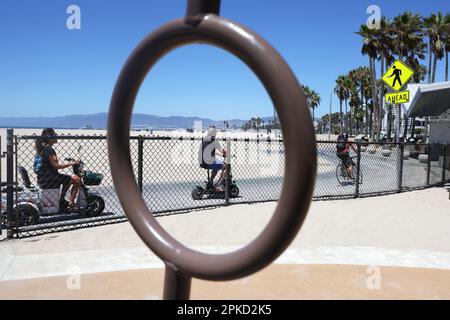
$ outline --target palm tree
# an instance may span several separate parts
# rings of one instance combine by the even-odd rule
[[[444,48],[445,52],[445,81],[448,81],[449,62],[450,42],[450,13],[445,16],[445,26],[444,30],[445,40],[445,44]]]
[[[365,135],[368,136],[368,126],[370,125],[369,116],[368,100],[369,100],[371,95],[370,78],[370,70],[366,67],[359,67],[350,71],[349,75],[352,80],[354,87],[355,92],[351,92],[354,94],[359,94],[359,106],[355,106],[361,109],[357,111],[362,113],[362,117],[365,118],[366,123],[364,124],[365,130]],[[352,114],[356,118],[356,110],[354,110]],[[354,98],[353,101],[352,108],[355,108],[354,104],[355,100]],[[360,118],[359,121],[363,121]],[[357,124],[359,128],[359,123],[357,123]],[[363,100],[365,102],[363,105]]]
[[[336,83],[336,87],[335,85],[334,91],[338,98],[340,102],[340,116],[339,120],[341,132],[343,132],[343,118],[342,107],[342,103],[345,98],[345,75],[342,75],[338,77],[339,78],[335,81]]]
[[[431,14],[428,18],[424,19],[424,22],[429,40],[429,68],[428,75],[429,83],[435,83],[436,73],[437,61],[442,59],[444,57],[445,47],[445,34],[447,25],[446,24],[446,17],[444,17],[440,11],[436,14]],[[431,67],[431,60],[433,64]]]
[[[345,113],[344,115],[346,132],[349,132],[351,136],[352,135],[351,126],[351,106],[350,109],[350,114],[348,111],[349,104],[348,102],[351,97],[351,93],[353,89],[354,85],[352,79],[349,74],[348,74],[344,76],[343,86],[344,84],[344,93],[345,109]]]
[[[371,94],[372,101],[371,106],[371,113],[373,113],[373,117],[371,135],[372,139],[376,133],[376,140],[380,139],[379,138],[379,133],[381,129],[381,109],[378,102],[377,79],[376,73],[375,60],[379,59],[379,51],[380,45],[378,37],[378,30],[369,28],[365,25],[361,25],[359,31],[355,33],[359,35],[363,38],[363,45],[361,51],[362,55],[367,55],[369,58],[369,66]]]
[[[395,47],[394,27],[393,22],[385,17],[383,17],[380,24],[380,28],[377,33],[378,42],[379,44],[377,49],[378,51],[381,66],[380,76],[384,75],[386,66],[390,65],[395,61],[394,57],[392,53]],[[380,81],[379,98],[379,106],[380,110],[379,113],[381,114],[385,107],[384,104],[385,87],[383,81]],[[380,116],[378,120],[379,121],[378,125],[381,130],[381,124],[383,117]]]
[[[315,91],[311,89],[307,86],[306,85],[302,85],[302,88],[305,94],[308,106],[312,109],[312,114],[313,121],[314,123],[315,114],[314,116],[315,109],[319,106],[321,102],[321,98],[319,94]]]
[[[420,15],[409,12],[406,12],[394,18],[392,25],[392,33],[393,39],[392,54],[396,54],[399,60],[409,59],[410,60],[415,61],[416,55],[420,58],[424,58],[424,50],[425,46],[423,40],[423,21]],[[397,105],[396,124],[396,142],[399,142],[401,119],[401,110],[400,105]]]
[[[370,72],[369,68],[365,67],[360,67],[355,69],[353,74],[358,87],[359,87],[361,98],[360,96],[361,106],[364,100],[364,116],[365,120],[364,129],[365,134],[367,137],[369,133],[368,130],[371,125],[371,114],[369,118],[369,104],[368,102],[372,95],[371,90]]]
[[[357,91],[357,87],[355,85],[351,87],[350,92],[349,107],[350,105],[349,123],[350,131],[350,135],[353,135],[353,128],[354,122],[352,118],[354,113],[356,115],[357,110],[360,108],[361,104],[361,100]]]

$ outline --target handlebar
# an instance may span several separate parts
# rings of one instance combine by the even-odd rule
[[[75,162],[79,161],[79,163],[83,163],[83,161],[74,159],[75,158],[66,158],[63,160],[71,162]]]

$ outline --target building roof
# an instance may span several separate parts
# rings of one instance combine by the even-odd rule
[[[439,116],[450,108],[450,81],[446,82],[427,84],[412,84],[408,85],[408,89],[410,92],[410,102],[404,105],[409,117],[428,116]]]

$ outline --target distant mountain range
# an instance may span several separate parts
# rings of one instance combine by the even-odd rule
[[[63,129],[76,129],[90,127],[94,129],[106,129],[108,113],[98,113],[89,115],[72,115],[56,117],[0,117],[0,127],[25,128],[44,128],[49,127]],[[231,119],[218,121],[205,118],[195,117],[187,117],[175,116],[165,117],[143,114],[133,114],[132,121],[132,125],[136,128],[165,129],[186,129],[193,128],[195,121],[202,121],[203,128],[212,125],[222,129],[226,120],[230,128],[234,127],[239,128],[249,120]],[[273,117],[260,118],[266,121],[273,120]]]

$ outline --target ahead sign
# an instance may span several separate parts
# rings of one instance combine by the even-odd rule
[[[408,103],[410,98],[409,91],[399,91],[401,92],[387,93],[385,96],[386,102],[390,102],[392,104],[397,104]]]

